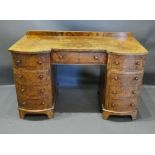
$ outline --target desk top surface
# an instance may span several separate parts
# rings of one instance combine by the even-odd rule
[[[85,50],[90,52],[93,51],[98,51],[98,50],[102,51],[106,50],[108,54],[109,51],[110,52],[118,54],[146,54],[148,53],[146,49],[134,38],[130,32],[92,32],[66,31],[29,31],[29,32],[8,49],[11,52],[30,53],[51,52],[52,48],[54,50],[63,50],[72,51],[74,50],[80,52],[85,51]]]

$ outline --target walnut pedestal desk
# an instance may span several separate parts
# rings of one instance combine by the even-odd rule
[[[38,114],[46,114],[51,119],[54,115],[54,109],[56,93],[56,88],[54,80],[54,64],[86,64],[91,65],[95,64],[100,65],[106,65],[106,75],[100,77],[105,78],[104,88],[102,82],[100,85],[104,89],[99,93],[102,97],[102,114],[104,119],[108,119],[109,115],[119,115],[124,116],[128,115],[132,117],[132,119],[136,119],[138,105],[144,70],[144,65],[147,53],[147,50],[128,32],[81,32],[75,31],[65,32],[55,31],[57,32],[49,31],[30,31],[12,46],[9,49],[13,57],[13,69],[17,95],[20,118],[24,118],[25,114],[29,113]]]

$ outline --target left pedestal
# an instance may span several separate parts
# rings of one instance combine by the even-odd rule
[[[51,74],[52,68],[50,57],[50,53],[29,54],[18,53],[14,53],[12,54],[13,58],[13,68],[14,76],[16,87],[17,98],[18,102],[18,106],[19,114],[20,118],[24,118],[25,114],[45,114],[49,117],[47,118],[52,118],[54,115],[54,88],[53,79]]]

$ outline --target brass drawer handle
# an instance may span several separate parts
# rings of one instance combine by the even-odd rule
[[[45,105],[45,102],[43,100],[42,104]]]
[[[24,93],[25,91],[24,87],[23,89],[22,87],[21,92]]]
[[[113,62],[116,64],[114,65],[119,65],[119,62],[117,61]]]
[[[139,65],[140,65],[140,61],[139,63],[138,61],[134,64]]]
[[[39,75],[39,79],[43,79],[43,75]]]
[[[42,64],[42,61],[40,60],[36,62],[40,65]]]
[[[59,55],[59,59],[63,59],[64,56],[63,55]]]
[[[98,57],[96,56],[93,57],[95,58],[93,59],[98,60]]]
[[[21,64],[22,61],[20,60],[16,60],[16,64],[18,65]]]
[[[23,75],[18,75],[18,78],[21,79],[23,78]]]
[[[117,80],[120,78],[117,76],[115,76],[114,79]]]
[[[116,94],[116,91],[112,91],[112,94]]]
[[[133,89],[132,94],[136,94],[136,90],[135,92]]]
[[[133,79],[135,80],[138,80],[139,78],[137,76]]]
[[[130,106],[133,107],[135,105],[132,103],[130,103]]]
[[[42,95],[45,91],[45,89],[40,89],[40,93],[42,93]]]
[[[110,105],[113,107],[115,107],[115,104],[113,103]]]
[[[25,105],[26,103],[26,101],[25,101],[21,104]]]

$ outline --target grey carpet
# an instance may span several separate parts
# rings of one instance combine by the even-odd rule
[[[92,86],[77,88],[59,88],[59,94],[57,100],[55,118],[50,120],[48,120],[46,116],[39,115],[39,116],[28,115],[24,120],[19,119],[17,108],[17,101],[16,96],[15,89],[14,85],[1,85],[0,88],[0,133],[155,133],[155,86],[144,85],[142,90],[140,103],[139,106],[139,111],[138,120],[132,121],[130,117],[112,117],[108,120],[103,120],[100,113],[98,101],[97,91],[97,87]]]

